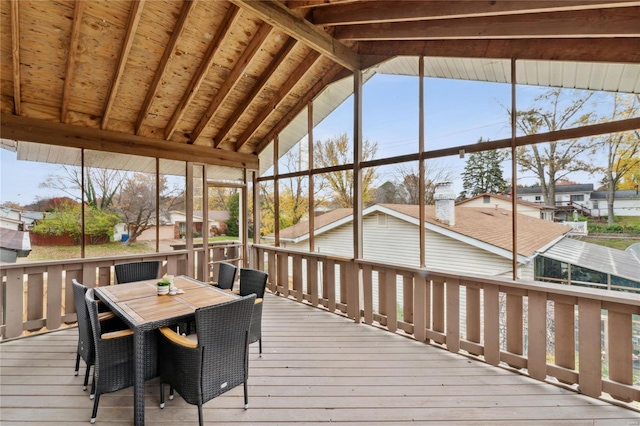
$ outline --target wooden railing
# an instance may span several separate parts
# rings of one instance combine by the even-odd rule
[[[243,244],[239,241],[231,241],[221,241],[211,242],[208,244],[209,252],[209,260],[207,269],[200,267],[205,261],[205,251],[202,243],[194,244],[194,273],[193,277],[204,282],[210,282],[217,281],[218,273],[218,264],[221,262],[227,262],[237,266],[243,265],[242,252]],[[172,244],[173,250],[182,250],[186,249],[186,244]]]
[[[288,250],[264,245],[253,245],[251,253],[252,266],[269,272],[269,288],[272,292],[393,332],[411,336],[418,341],[440,345],[450,351],[475,357],[489,364],[510,367],[539,380],[560,383],[589,396],[600,397],[606,394],[623,402],[640,401],[640,388],[634,383],[633,340],[639,336],[633,330],[634,315],[640,315],[640,296],[627,293],[527,281],[515,281],[479,276],[465,276],[392,264],[328,256],[323,254]]]
[[[148,260],[162,260],[162,275],[166,273],[174,275],[187,274],[187,250],[180,250],[166,253],[154,253],[132,256],[114,256],[97,258],[71,259],[41,262],[30,262],[10,264],[3,264],[0,268],[1,283],[0,302],[0,334],[3,339],[22,336],[25,332],[59,329],[63,324],[75,322],[76,318],[71,282],[74,278],[90,287],[109,285],[115,283],[113,266],[118,263]]]

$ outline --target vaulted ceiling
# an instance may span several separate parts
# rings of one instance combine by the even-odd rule
[[[406,1],[334,0],[275,1],[91,0],[82,1],[0,0],[1,138],[75,147],[258,169],[258,155],[328,84],[397,56],[420,56],[447,58],[483,58],[602,63],[639,65],[640,61],[640,1],[555,0],[543,1]]]

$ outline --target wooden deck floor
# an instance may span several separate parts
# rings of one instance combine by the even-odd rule
[[[241,386],[207,403],[204,412],[206,424],[288,425],[292,424],[373,425],[427,424],[474,425],[640,425],[640,413],[581,395],[423,344],[278,297],[266,295],[263,324],[264,354],[259,359],[256,344],[252,345],[250,358],[249,409],[243,410]],[[92,405],[87,392],[82,391],[82,376],[73,376],[77,337],[75,328],[0,344],[0,421],[1,425],[61,425],[88,424]],[[148,425],[177,424],[197,424],[197,409],[177,397],[160,410],[157,383],[154,379],[147,384],[146,419]],[[132,424],[132,388],[102,396],[96,425]]]

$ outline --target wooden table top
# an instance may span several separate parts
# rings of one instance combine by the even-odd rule
[[[197,308],[209,306],[233,300],[239,296],[217,289],[217,288],[189,278],[179,276],[174,278],[175,287],[184,290],[184,294],[168,295],[157,295],[157,279],[116,285],[99,288],[99,292],[113,302],[138,325],[150,322],[192,314]]]

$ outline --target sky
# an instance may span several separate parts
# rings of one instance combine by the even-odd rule
[[[505,108],[510,106],[510,85],[506,84],[427,78],[425,82],[425,150],[476,143],[480,138],[492,140],[510,137],[509,118]],[[376,159],[416,152],[418,145],[418,79],[414,77],[383,75],[377,75],[365,84],[363,91],[363,115],[364,139],[378,143]],[[48,175],[60,173],[60,165],[17,161],[16,154],[0,148],[0,204],[10,201],[28,204],[40,197],[63,196],[64,194],[38,187]],[[353,100],[349,98],[314,129],[314,138],[319,141],[345,133],[352,137]],[[431,167],[445,168],[453,178],[454,188],[457,192],[462,190],[460,174],[464,171],[465,160],[456,156],[431,160]],[[531,104],[533,100],[544,88],[530,86],[518,86],[516,96],[519,110]],[[379,185],[390,178],[396,172],[393,166],[379,168]],[[594,183],[597,187],[600,176],[574,175],[572,180],[582,183]],[[518,183],[532,184],[536,181],[533,176],[520,173]],[[505,162],[505,177],[511,177],[510,165]]]

